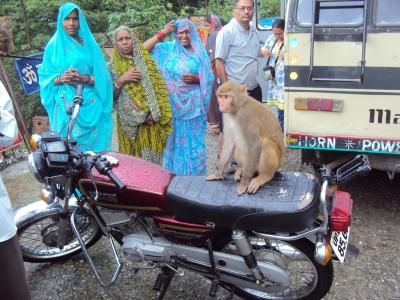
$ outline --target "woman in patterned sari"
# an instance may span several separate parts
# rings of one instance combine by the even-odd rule
[[[172,119],[167,90],[163,79],[155,63],[149,54],[138,40],[135,34],[128,27],[122,26],[117,28],[114,34],[114,47],[111,61],[108,66],[114,81],[114,99],[117,100],[117,116],[119,151],[123,153],[135,156],[160,165],[162,164],[163,152],[167,138],[172,130]]]
[[[173,131],[168,139],[164,154],[164,167],[179,175],[206,175],[206,152],[205,145],[206,123],[206,115],[214,77],[210,65],[210,61],[206,51],[197,34],[194,24],[187,19],[183,19],[168,23],[164,29],[145,42],[144,46],[151,54],[159,67],[167,86],[169,99],[171,104],[173,120]],[[159,43],[166,35],[175,31],[173,41]]]

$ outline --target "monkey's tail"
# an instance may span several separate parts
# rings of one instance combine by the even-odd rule
[[[283,143],[279,145],[278,146],[279,152],[277,153],[280,153],[279,158],[279,167],[281,167],[283,165],[285,157],[286,149],[286,148]]]

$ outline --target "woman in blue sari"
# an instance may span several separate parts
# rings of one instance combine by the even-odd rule
[[[212,89],[213,76],[208,55],[197,33],[194,24],[187,19],[181,19],[170,23],[161,31],[144,43],[144,47],[150,52],[158,66],[166,83],[172,111],[173,124],[173,132],[168,138],[165,150],[163,163],[164,167],[178,175],[206,175],[206,152],[205,145],[206,123],[206,115]],[[174,32],[172,41],[159,43],[171,32]]]
[[[73,3],[65,3],[60,7],[57,22],[57,30],[50,40],[46,47],[42,64],[39,68],[39,77],[41,101],[48,113],[51,129],[58,132],[64,137],[67,132],[67,109],[76,93],[75,89],[77,84],[84,84],[83,97],[84,101],[71,136],[77,140],[78,146],[84,151],[90,150],[96,152],[110,150],[112,133],[112,105],[113,101],[112,80],[102,53],[91,32],[81,9]]]

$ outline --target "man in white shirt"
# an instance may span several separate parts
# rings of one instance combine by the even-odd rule
[[[222,28],[218,34],[216,41],[216,48],[215,52],[217,73],[221,84],[229,80],[233,81],[246,86],[250,96],[262,102],[262,91],[257,81],[258,59],[261,55],[261,49],[260,40],[256,31],[250,24],[254,14],[254,4],[252,0],[236,0],[233,13],[234,17],[229,23]]]
[[[14,223],[14,215],[8,194],[0,176],[0,269],[0,297],[3,299],[12,299],[21,300],[30,299],[30,294],[27,282],[21,250],[16,233],[17,229]],[[7,147],[11,146],[17,137],[18,129],[14,115],[14,111],[11,99],[1,80],[0,82],[0,146]],[[10,53],[9,44],[5,43],[0,43],[0,53]],[[7,31],[0,27],[0,33],[3,34]],[[9,34],[8,41],[9,43],[12,37]],[[2,41],[6,40],[3,36]]]
[[[252,0],[235,0],[235,5],[233,13],[234,17],[231,21],[220,30],[216,38],[215,61],[216,70],[220,85],[229,80],[246,86],[249,95],[261,102],[262,100],[262,90],[257,81],[258,63],[258,59],[261,55],[261,49],[260,40],[256,31],[250,24],[254,14],[254,4]],[[218,153],[222,152],[223,138],[223,120],[221,117],[220,132],[218,143]]]

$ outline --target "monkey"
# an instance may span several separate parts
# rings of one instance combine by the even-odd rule
[[[11,21],[10,17],[6,16],[2,16],[1,18],[0,16],[0,56],[3,55],[9,54],[9,56],[12,52],[14,47],[12,39],[11,28]]]
[[[240,185],[237,189],[237,194],[241,195],[245,193],[254,194],[264,184],[272,179],[284,160],[285,148],[282,131],[279,122],[271,110],[247,94],[247,87],[230,81],[227,81],[218,88],[217,93],[217,97],[220,111],[223,113],[224,135],[224,143],[216,172],[208,176],[206,180],[224,180],[223,174],[227,164],[233,156],[238,164],[234,177],[235,181],[240,181]]]

